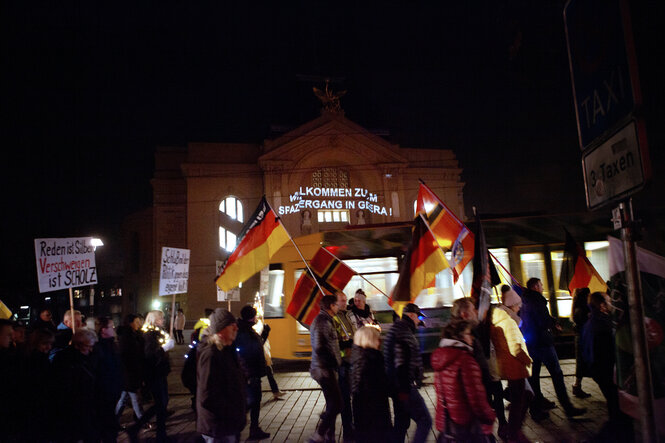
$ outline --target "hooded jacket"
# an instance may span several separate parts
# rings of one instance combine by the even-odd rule
[[[495,348],[497,364],[498,374],[501,379],[508,380],[516,380],[531,377],[531,366],[532,362],[522,335],[515,320],[511,317],[507,311],[514,312],[503,305],[500,306],[492,311],[492,319],[490,329],[490,336]]]
[[[490,427],[496,418],[495,412],[488,403],[485,389],[482,382],[480,369],[472,354],[472,348],[461,341],[449,339],[442,339],[439,348],[434,351],[431,358],[431,365],[435,373],[435,386],[437,394],[436,415],[436,427],[441,431],[445,430],[444,398],[449,413],[450,419],[459,425],[466,426],[477,420],[486,427]]]

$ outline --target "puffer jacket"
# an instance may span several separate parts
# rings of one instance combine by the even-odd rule
[[[437,394],[436,415],[436,427],[441,431],[445,431],[445,418],[443,400],[446,402],[450,419],[459,425],[466,426],[477,420],[482,424],[484,430],[491,432],[491,426],[496,418],[495,412],[488,403],[485,389],[482,383],[480,369],[473,356],[471,347],[458,340],[442,339],[439,348],[434,351],[431,358],[431,365],[435,373],[435,386]]]
[[[522,295],[523,303],[520,313],[522,321],[521,331],[529,347],[546,347],[553,346],[554,340],[552,331],[556,323],[555,319],[551,316],[547,307],[547,301],[541,293],[527,288]]]
[[[415,335],[416,327],[414,323],[408,316],[404,316],[403,318],[395,322],[390,328],[386,336],[383,349],[387,377],[392,386],[399,392],[408,392],[413,385],[421,385],[423,366],[419,343]]]
[[[266,363],[263,346],[263,341],[257,332],[253,328],[253,323],[240,319],[237,321],[238,331],[234,346],[237,350],[240,364],[247,378],[263,377],[267,374],[266,369]]]
[[[312,377],[316,380],[330,376],[330,371],[338,368],[341,364],[341,357],[337,333],[331,316],[322,309],[312,323],[310,330],[310,336],[312,352],[310,370]]]
[[[532,360],[529,355],[524,339],[515,321],[506,310],[505,306],[501,305],[497,308],[493,309],[490,328],[490,337],[496,351],[496,355],[498,374],[501,379],[508,380],[517,380],[530,377]]]

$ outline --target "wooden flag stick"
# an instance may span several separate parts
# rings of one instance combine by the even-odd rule
[[[293,244],[301,259],[305,265],[308,271],[314,280],[322,295],[326,295],[326,294],[321,287],[318,280],[316,276],[311,269],[309,265],[305,259],[299,248],[291,236],[286,229],[287,228],[284,228],[292,244]]]
[[[170,337],[173,337],[173,331],[175,319],[175,302],[176,294],[174,293],[172,297],[172,309],[170,327],[170,334],[169,332]]]
[[[69,294],[70,308],[72,336],[75,334],[76,330],[76,325],[74,309],[73,298],[73,292],[71,287],[69,287]]]

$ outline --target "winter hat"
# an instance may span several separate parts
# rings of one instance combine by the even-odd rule
[[[502,296],[502,302],[505,306],[510,307],[517,305],[520,306],[522,305],[522,300],[518,294],[512,289],[509,289],[509,290],[503,293]]]
[[[210,324],[209,328],[211,333],[215,334],[219,332],[229,325],[236,323],[235,317],[228,311],[222,308],[218,308],[209,316]]]
[[[257,314],[257,310],[250,305],[249,304],[244,306],[241,310],[240,314],[242,319],[246,321],[248,321],[254,318]]]

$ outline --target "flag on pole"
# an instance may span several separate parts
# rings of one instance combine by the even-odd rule
[[[216,280],[216,284],[224,291],[228,291],[236,287],[267,266],[270,259],[290,238],[285,228],[266,200],[264,195],[256,210],[243,228],[238,237],[237,245],[224,265],[221,273]]]
[[[607,293],[607,286],[605,282],[587,258],[585,250],[577,243],[569,232],[564,228],[566,235],[566,243],[564,249],[564,254],[559,282],[559,289],[564,290],[568,290],[572,296],[577,288],[589,287],[591,293],[599,291]]]
[[[423,289],[434,286],[436,274],[450,266],[434,236],[426,224],[424,216],[419,216],[415,218],[412,236],[412,240],[401,268],[397,283],[390,294],[389,303],[399,315],[406,304],[413,302]]]
[[[456,283],[464,268],[471,260],[473,256],[474,246],[474,235],[469,230],[455,215],[434,193],[427,185],[421,182],[418,194],[416,212],[424,215],[439,244],[446,252],[451,251],[450,265],[452,270],[454,283]]]
[[[287,312],[301,323],[309,326],[320,311],[319,303],[323,295],[318,285],[328,294],[332,294],[336,291],[343,291],[350,280],[356,273],[341,261],[321,248],[317,252],[309,263],[309,267],[316,277],[318,284],[307,270],[301,275],[295,287],[291,301],[287,308]]]
[[[476,214],[476,222],[477,226],[476,233],[475,249],[473,259],[473,280],[472,284],[471,297],[476,303],[478,307],[478,318],[483,321],[489,309],[491,301],[491,289],[496,285],[502,283],[494,264],[491,260],[484,233],[479,216]]]
[[[11,318],[12,314],[12,312],[0,299],[0,319],[7,319]]]

